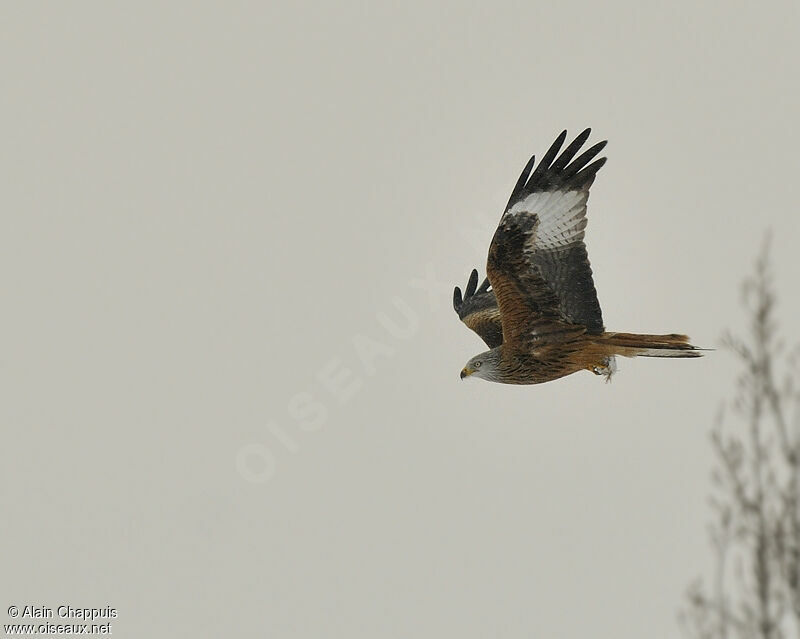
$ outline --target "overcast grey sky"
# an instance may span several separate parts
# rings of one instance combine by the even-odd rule
[[[707,431],[735,376],[734,358],[719,351],[701,360],[623,360],[612,384],[582,373],[542,386],[512,387],[458,379],[462,365],[484,345],[460,324],[450,306],[451,289],[484,263],[489,241],[516,178],[531,153],[542,154],[559,130],[593,127],[593,140],[608,139],[607,161],[592,189],[586,240],[606,323],[610,330],[689,333],[700,346],[716,346],[724,328],[742,328],[738,289],[768,228],[773,228],[780,317],[789,328],[800,313],[797,205],[800,93],[798,3],[680,3],[487,3],[6,3],[1,11],[0,63],[4,82],[0,275],[3,305],[0,387],[5,456],[0,468],[2,605],[114,606],[118,636],[411,637],[678,637],[675,616],[685,585],[709,565],[705,529],[711,459]]]

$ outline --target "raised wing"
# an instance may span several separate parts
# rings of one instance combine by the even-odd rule
[[[459,317],[468,327],[479,335],[490,348],[494,348],[502,344],[502,329],[500,313],[494,291],[489,290],[490,285],[487,277],[478,288],[478,271],[473,269],[463,295],[459,287],[455,287],[453,297],[453,306]]]
[[[583,238],[586,224],[586,205],[591,184],[607,158],[592,161],[606,145],[605,141],[594,145],[576,158],[577,153],[589,137],[590,129],[586,129],[558,156],[566,137],[566,130],[555,141],[534,170],[535,156],[527,163],[516,185],[490,245],[487,267],[488,278],[495,293],[501,315],[504,343],[529,338],[534,334],[581,328],[590,333],[601,333],[604,329],[601,311]]]

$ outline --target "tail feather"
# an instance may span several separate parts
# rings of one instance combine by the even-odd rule
[[[612,353],[630,357],[640,356],[655,357],[690,358],[702,356],[704,350],[690,344],[688,336],[677,334],[656,335],[624,333],[603,333],[603,343],[611,347]]]

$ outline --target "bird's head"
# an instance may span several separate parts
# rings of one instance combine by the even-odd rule
[[[470,359],[462,370],[460,375],[461,379],[469,377],[475,377],[485,379],[489,381],[497,381],[499,377],[499,373],[498,368],[500,360],[500,355],[499,348],[497,348],[477,355]]]

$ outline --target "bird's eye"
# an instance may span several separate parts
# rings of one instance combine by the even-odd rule
[[[475,368],[480,368],[480,367],[482,363],[481,361],[476,361],[474,365]]]

